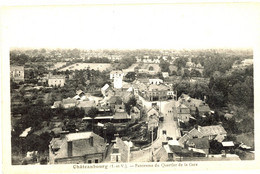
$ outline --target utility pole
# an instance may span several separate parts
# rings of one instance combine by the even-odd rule
[[[130,161],[130,140],[128,140],[128,164]]]
[[[151,143],[152,149],[152,163],[153,161],[153,154],[154,156],[153,152],[154,154],[153,141],[153,131],[154,127],[152,127],[152,145]]]

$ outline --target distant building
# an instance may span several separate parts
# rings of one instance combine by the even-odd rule
[[[163,79],[164,78],[168,78],[169,77],[169,73],[167,72],[162,72]]]
[[[171,90],[171,87],[164,84],[158,84],[160,85],[152,84],[150,85],[143,90],[138,93],[146,100],[151,101],[163,101],[168,99],[172,97],[168,95],[169,93],[167,92]]]
[[[149,84],[154,84],[158,85],[163,83],[163,80],[161,79],[149,79]]]
[[[66,98],[68,99],[63,99],[61,104],[65,109],[73,107],[74,107],[80,102],[76,99],[72,98]]]
[[[114,88],[119,89],[123,88],[122,87],[123,80],[124,74],[124,72],[120,70],[116,71],[114,71],[110,72],[110,79],[113,80],[114,86]]]
[[[63,137],[59,138],[53,138],[50,143],[49,148],[49,163],[52,164],[69,164],[90,163],[98,163],[102,162],[105,158],[106,148],[106,144],[103,138],[92,132],[82,132],[80,133],[72,133],[68,134]]]
[[[22,66],[10,66],[10,77],[13,81],[18,82],[23,82],[24,80],[24,67]]]
[[[50,75],[48,78],[48,85],[51,86],[63,87],[65,83],[65,76],[61,75]]]
[[[190,113],[190,109],[186,106],[182,104],[177,107],[177,111],[178,119],[183,122],[188,122],[191,116]]]
[[[147,115],[148,117],[156,115],[158,117],[159,117],[159,113],[160,114],[158,110],[153,107],[147,111]]]
[[[191,115],[196,113],[196,108],[198,109],[199,113],[201,116],[206,114],[210,114],[211,111],[209,106],[205,102],[205,101],[198,99],[191,98],[189,95],[183,94],[182,94],[179,99],[179,101],[187,106],[190,110]]]

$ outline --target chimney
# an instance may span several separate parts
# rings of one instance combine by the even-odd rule
[[[72,141],[68,141],[67,144],[68,142],[67,146],[68,144],[68,157],[71,157],[72,155]]]
[[[107,140],[107,128],[105,126],[103,129],[103,135],[104,141],[106,144]]]

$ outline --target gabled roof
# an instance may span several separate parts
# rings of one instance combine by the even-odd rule
[[[126,112],[118,112],[116,111],[113,117],[113,119],[117,120],[124,119],[131,119],[131,115],[130,117]]]
[[[203,137],[203,134],[196,129],[194,127],[193,129],[179,139],[178,142],[183,146],[185,142],[189,140],[189,139],[193,139],[194,137],[201,138]]]
[[[169,87],[163,84],[155,85],[157,84],[150,84],[148,87],[148,91],[158,90],[159,91],[165,91],[171,88],[169,88]]]
[[[131,83],[125,82],[123,80],[122,84],[122,88],[126,88],[127,89],[131,87],[132,86]]]
[[[106,84],[100,89],[103,91],[107,90],[109,87],[109,86],[110,85]]]
[[[116,138],[115,143],[112,148],[118,148],[119,150],[120,155],[121,153],[121,162],[127,162],[128,158],[128,145],[124,142],[123,142],[121,138],[117,137]]]
[[[133,112],[137,113],[138,112],[139,114],[140,110],[140,109],[135,106],[131,108],[131,112]]]
[[[63,75],[52,75],[47,78],[49,79],[65,79],[65,76]]]
[[[148,113],[154,110],[155,111],[159,114],[159,111],[153,107],[151,108],[146,112]]]
[[[209,146],[209,141],[207,137],[203,137],[205,138],[197,138],[191,139],[186,142],[186,144],[192,146],[190,145],[195,145],[194,147],[198,149],[209,149],[210,145]]]
[[[96,106],[95,101],[80,101],[80,103],[76,106],[79,107],[86,108],[86,107],[90,108],[91,107],[95,107]]]
[[[93,132],[82,132],[78,133],[71,133],[67,135],[66,136],[67,141],[72,141],[84,139],[89,139],[91,136]]]
[[[80,93],[85,93],[81,90],[77,90],[76,93],[78,95],[82,94]]]
[[[121,97],[119,96],[114,96],[110,97],[109,101],[108,99],[109,103],[118,104],[122,104],[122,102],[123,102]]]
[[[62,102],[64,104],[68,104],[75,103],[76,105],[77,101],[78,100],[71,98],[66,98],[68,99],[63,99]]]
[[[225,136],[223,135],[217,135],[214,140],[218,140],[216,141],[221,142],[225,139]]]
[[[225,147],[233,147],[234,145],[233,141],[225,141],[227,142],[222,142],[222,146]]]
[[[33,128],[29,127],[30,128],[26,128],[22,133],[22,135],[21,133],[19,137],[23,137],[21,138],[27,137],[27,136],[31,130]]]
[[[84,156],[88,154],[103,153],[105,152],[106,145],[103,138],[96,134],[92,132],[82,132],[78,133],[73,133],[67,134],[64,138],[60,138],[60,140],[56,139],[57,138],[52,139],[51,144],[50,142],[51,148],[55,147],[60,149],[55,153],[55,158],[66,158],[68,157],[67,154],[68,149],[67,146],[65,146],[67,142],[72,142],[72,156]],[[83,141],[88,139],[91,137],[93,137],[93,146],[90,145],[89,141]],[[73,145],[77,144],[76,145],[76,146]]]
[[[121,70],[113,70],[115,71],[111,71],[110,74],[123,74],[123,71]]]
[[[185,106],[187,105],[181,104],[177,107],[179,108],[186,109],[189,107]]]
[[[204,105],[200,105],[198,108],[199,112],[210,112],[210,107],[206,104]]]
[[[204,136],[216,135],[227,134],[227,133],[223,127],[224,126],[218,125],[214,125],[212,126],[208,126],[200,127],[199,125],[198,131],[199,129],[199,133],[200,131],[203,135]]]

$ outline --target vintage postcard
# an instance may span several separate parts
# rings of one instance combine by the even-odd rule
[[[90,1],[89,3],[59,4],[30,4],[6,5],[1,7],[1,70],[2,160],[4,173],[75,173],[98,172],[139,172],[184,171],[253,170],[260,169],[259,152],[259,101],[259,79],[258,75],[260,56],[260,2],[186,2],[174,1],[161,3],[144,1],[134,3],[119,1],[98,2]]]

